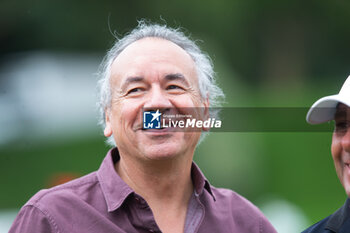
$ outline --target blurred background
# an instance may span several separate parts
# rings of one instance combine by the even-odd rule
[[[113,1],[109,0],[93,1],[49,1],[39,0],[25,1],[1,0],[0,6],[0,232],[7,232],[20,207],[40,189],[48,188],[97,170],[109,147],[105,144],[102,130],[97,126],[96,93],[97,69],[105,53],[115,40],[113,34],[123,35],[137,25],[137,20],[144,18],[171,26],[184,28],[213,59],[219,83],[226,95],[225,107],[308,107],[321,96],[337,93],[350,71],[350,3],[344,0],[276,1],[269,0],[177,1]],[[280,233],[298,232],[332,213],[344,203],[346,195],[336,175],[330,152],[331,132],[319,133],[288,132],[272,133],[213,133],[197,148],[195,160],[214,186],[230,188],[249,199],[261,209]]]

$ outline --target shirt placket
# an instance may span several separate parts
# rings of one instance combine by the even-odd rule
[[[134,198],[135,202],[136,213],[134,213],[137,215],[140,222],[142,224],[145,231],[145,232],[156,233],[161,233],[161,231],[156,223],[151,209],[146,201],[140,196],[136,194]]]
[[[195,191],[191,197],[187,211],[186,218],[184,233],[194,233],[198,232],[200,225],[203,220],[205,214],[205,210],[204,206],[201,202],[199,196]]]

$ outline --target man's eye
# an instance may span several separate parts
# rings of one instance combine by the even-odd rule
[[[176,89],[183,90],[183,88],[179,86],[175,85],[169,85],[167,88],[167,90],[172,90]]]
[[[140,88],[132,88],[134,89],[130,89],[127,93],[128,94],[136,93],[141,91],[144,89]]]

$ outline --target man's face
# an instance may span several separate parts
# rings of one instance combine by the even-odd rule
[[[111,68],[111,78],[110,82],[111,86],[112,98],[111,108],[106,111],[106,121],[105,136],[113,135],[118,148],[122,154],[128,154],[145,160],[167,158],[186,154],[193,155],[195,147],[200,137],[200,132],[172,132],[169,128],[161,129],[146,130],[142,129],[143,124],[142,113],[145,110],[155,110],[167,111],[172,114],[181,114],[181,108],[208,107],[208,101],[202,101],[199,90],[197,75],[194,62],[190,56],[181,48],[172,42],[163,39],[155,38],[144,38],[129,45],[114,61]]]
[[[350,197],[350,107],[343,104],[339,104],[336,111],[335,120],[335,129],[333,134],[331,152],[332,150],[332,155],[334,162],[337,174],[348,196]]]

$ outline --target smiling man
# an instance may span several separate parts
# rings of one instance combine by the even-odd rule
[[[322,220],[304,231],[304,233],[330,233],[335,232],[339,233],[344,232],[350,232],[350,152],[350,76],[349,76],[338,94],[324,97],[315,102],[307,114],[307,121],[312,124],[317,124],[333,120],[335,121],[335,126],[332,139],[331,151],[337,175],[347,194],[348,198],[343,206],[333,214]]]
[[[215,232],[226,233],[236,232],[243,233],[275,233],[273,227],[258,209],[247,200],[231,190],[214,188],[207,180],[193,161],[194,152],[201,136],[201,131],[184,129],[180,130],[170,127],[164,127],[147,129],[143,127],[143,112],[148,111],[153,112],[153,121],[162,115],[188,115],[188,109],[203,109],[203,112],[195,110],[196,116],[208,115],[211,106],[217,106],[218,100],[223,94],[215,82],[212,65],[209,58],[194,43],[178,30],[158,25],[148,24],[141,22],[137,28],[116,43],[108,53],[102,66],[103,70],[99,85],[101,94],[100,105],[102,119],[104,127],[104,134],[115,147],[108,152],[98,171],[68,183],[38,193],[22,208],[14,223],[10,232],[32,233],[49,232],[101,233],[120,232],[149,232],[190,233],[194,232],[211,233]]]

